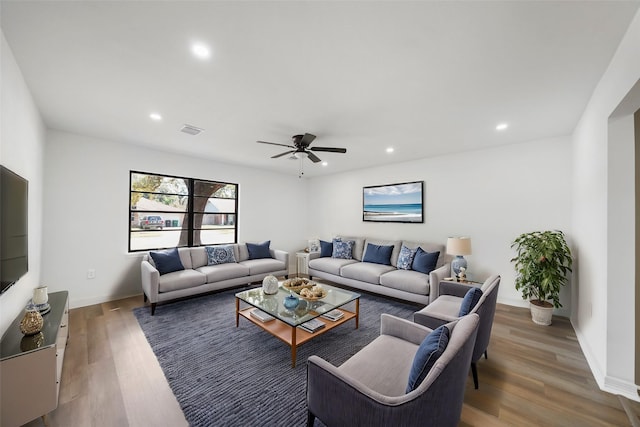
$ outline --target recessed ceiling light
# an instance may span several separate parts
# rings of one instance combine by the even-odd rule
[[[195,56],[200,59],[207,59],[210,57],[211,53],[209,47],[204,44],[200,43],[195,43],[191,45],[191,50],[194,55]]]
[[[508,124],[506,123],[501,123],[496,126],[496,130],[500,131],[504,130],[508,128]]]
[[[149,116],[152,120],[157,121],[158,121],[162,120],[162,116],[158,113],[154,113],[156,112],[149,114]]]
[[[324,167],[328,166],[328,162],[324,161],[322,162],[322,166],[324,166]]]
[[[391,153],[394,152],[394,148],[392,147],[388,147],[386,150],[387,153]]]

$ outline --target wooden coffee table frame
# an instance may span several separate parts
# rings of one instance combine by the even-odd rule
[[[252,323],[258,326],[290,346],[291,352],[292,368],[295,368],[296,364],[297,347],[314,338],[325,333],[338,326],[352,319],[355,319],[355,329],[359,329],[359,297],[354,300],[355,304],[355,312],[339,308],[344,314],[342,318],[336,321],[332,321],[321,317],[316,318],[326,324],[325,327],[313,333],[310,333],[302,329],[277,319],[265,323],[253,318],[249,313],[256,308],[252,306],[241,310],[240,307],[240,298],[236,297],[235,302],[236,307],[235,311],[236,321],[236,327],[239,327],[239,319],[241,315]]]

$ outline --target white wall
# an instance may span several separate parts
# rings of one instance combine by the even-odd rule
[[[510,245],[514,238],[524,232],[545,229],[559,229],[567,232],[570,246],[571,193],[570,183],[572,175],[570,138],[562,137],[408,162],[313,179],[309,180],[309,193],[313,195],[308,224],[307,236],[329,239],[337,234],[357,235],[395,239],[419,240],[445,243],[448,236],[467,235],[471,237],[473,254],[467,257],[470,275],[483,280],[491,274],[496,273],[502,276],[498,300],[513,305],[526,305],[514,287],[515,272],[510,260],[513,255]],[[425,224],[395,224],[362,222],[362,186],[421,180],[425,181]],[[569,315],[571,304],[571,292],[567,287],[560,296],[564,307],[558,314]]]
[[[627,202],[634,200],[631,158],[633,139],[626,136],[624,119],[609,120],[612,113],[634,86],[640,77],[640,13],[637,13],[610,64],[597,86],[573,134],[574,171],[573,184],[573,234],[578,248],[578,275],[577,309],[572,320],[581,345],[596,380],[603,389],[637,399],[632,358],[634,351],[634,296],[635,270],[633,265],[622,265],[625,259],[637,262],[633,246],[624,244],[633,238],[634,207]],[[624,213],[619,209],[632,209]]]
[[[29,181],[28,242],[29,272],[15,284],[0,296],[0,336],[4,333],[16,316],[21,312],[32,295],[32,289],[40,285],[40,271],[42,228],[42,196],[43,192],[42,175],[42,164],[44,141],[44,126],[27,86],[3,33],[0,48],[1,75],[0,98],[0,163]]]
[[[303,182],[294,175],[285,175],[172,154],[125,144],[55,131],[48,131],[45,155],[45,180],[46,184],[43,250],[42,278],[51,290],[66,289],[70,291],[70,303],[72,307],[87,305],[141,293],[140,278],[140,254],[127,254],[128,236],[129,172],[131,170],[225,181],[239,184],[239,242],[271,240],[271,247],[286,250],[295,258],[294,251],[305,246],[304,229],[306,218],[291,207],[304,206],[306,195]],[[95,269],[95,279],[87,279],[87,269]]]

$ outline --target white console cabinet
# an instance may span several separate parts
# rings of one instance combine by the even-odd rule
[[[68,337],[68,321],[69,315],[67,290],[49,294],[50,313],[43,315],[44,325],[40,335],[24,336],[19,327],[24,311],[18,316],[4,334],[0,343],[0,402],[1,406],[0,425],[4,427],[20,426],[39,417],[43,417],[57,407],[63,360]]]

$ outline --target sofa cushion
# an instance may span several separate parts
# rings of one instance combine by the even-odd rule
[[[246,245],[250,261],[251,260],[256,259],[271,258],[271,254],[269,248],[271,240],[256,244],[252,243],[246,243]]]
[[[412,269],[421,273],[428,274],[437,267],[436,266],[440,252],[431,252],[431,253],[424,251],[420,246],[414,255],[414,259],[412,265]]]
[[[333,252],[333,246],[332,242],[328,242],[326,241],[320,240],[320,244],[321,248],[320,253],[320,257],[331,257]]]
[[[361,237],[337,236],[336,239],[340,239],[343,241],[352,241],[354,242],[352,254],[352,257],[358,261],[362,261],[362,258],[364,250],[364,245],[365,239]]]
[[[374,284],[380,284],[380,276],[385,273],[395,270],[395,268],[391,266],[365,262],[357,262],[352,264],[346,265],[340,269],[340,274],[342,277],[361,281]]]
[[[180,256],[178,252],[178,248],[172,248],[167,250],[157,251],[151,251],[150,255],[154,262],[156,268],[159,272],[160,275],[164,275],[168,273],[184,270],[184,267],[181,261]]]
[[[185,269],[187,270],[176,271],[160,276],[159,281],[159,291],[160,293],[195,287],[206,283],[206,275],[193,269]]]
[[[342,259],[353,259],[352,253],[353,251],[354,241],[348,240],[343,241],[339,239],[334,239],[332,243],[333,248],[332,257]]]
[[[421,295],[429,295],[430,291],[429,282],[429,276],[420,272],[409,270],[395,269],[380,276],[380,284],[386,287]]]
[[[363,257],[363,262],[373,263],[385,265],[391,265],[390,259],[392,251],[394,247],[393,245],[389,246],[377,245],[368,243]]]
[[[340,275],[340,269],[345,265],[357,263],[357,261],[352,259],[344,259],[328,257],[320,258],[313,259],[309,261],[309,268],[335,275]]]
[[[481,289],[476,287],[471,287],[473,288],[469,289],[462,300],[458,316],[461,317],[466,315],[470,313],[479,301],[481,298],[483,293]]]
[[[246,266],[249,270],[249,275],[254,275],[274,272],[280,270],[286,270],[287,268],[284,262],[276,259],[270,258],[262,258],[258,259],[248,260],[240,262],[241,265]]]
[[[417,249],[410,249],[403,244],[398,257],[397,266],[398,269],[409,270],[411,269],[414,257]]]
[[[195,270],[206,275],[207,283],[211,283],[240,277],[249,276],[250,272],[249,267],[238,263],[226,263],[222,264],[200,267]]]
[[[229,263],[235,263],[236,261],[233,248],[231,245],[219,245],[215,246],[209,246],[205,247],[207,254],[208,261],[206,265],[215,265]]]
[[[443,266],[445,263],[445,245],[441,244],[425,242],[403,241],[402,244],[411,249],[417,249],[419,247],[425,251],[430,253],[435,252],[440,252],[441,256],[439,256],[437,261],[436,268]]]
[[[408,393],[416,389],[426,377],[432,367],[445,350],[449,342],[450,332],[446,326],[442,325],[430,333],[421,343],[415,355],[410,373],[406,391]]]

